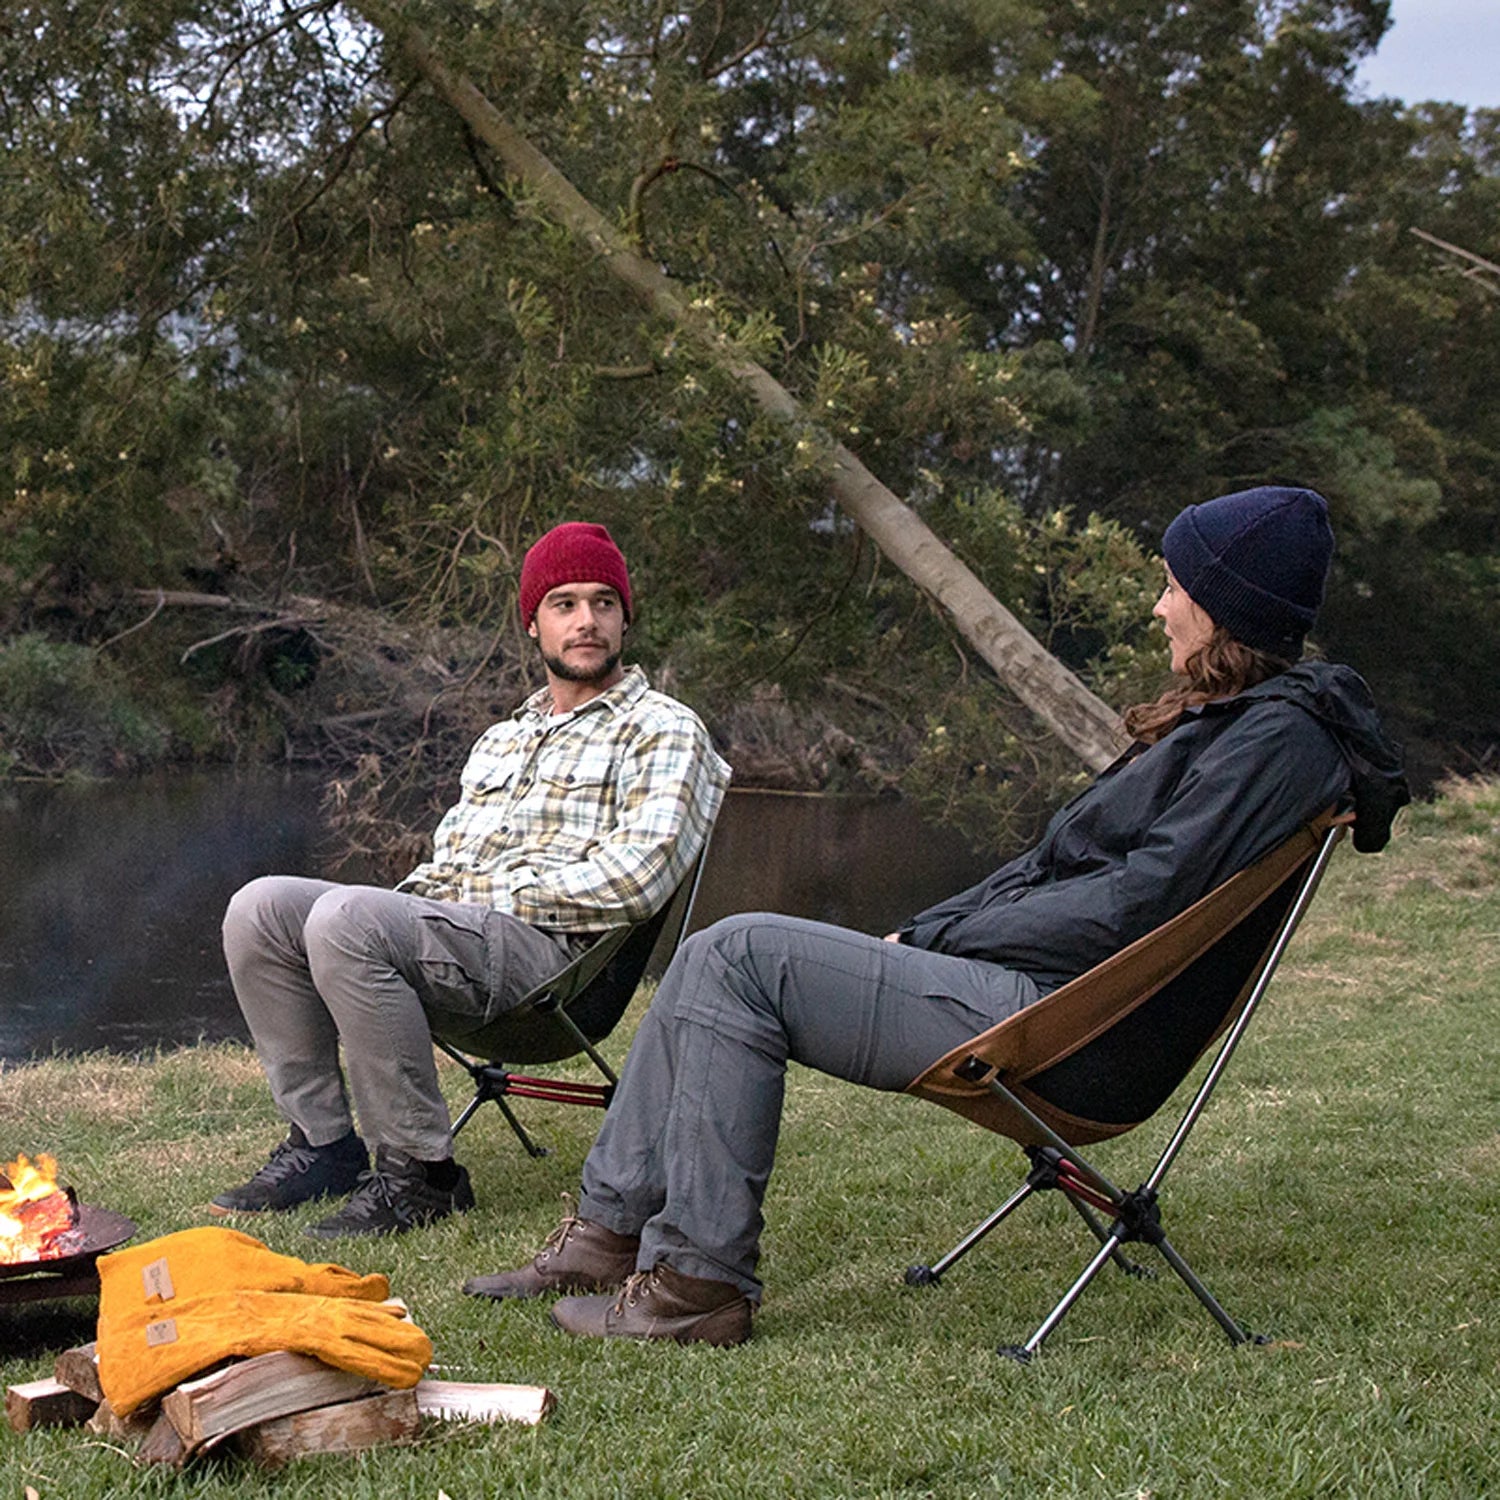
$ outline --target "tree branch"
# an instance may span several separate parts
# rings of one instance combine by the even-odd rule
[[[996,673],[1061,742],[1095,770],[1114,760],[1122,741],[1121,725],[1111,709],[1043,648],[913,511],[872,473],[851,450],[814,426],[793,395],[762,366],[744,355],[658,267],[637,254],[630,242],[528,139],[515,130],[469,78],[449,67],[435,52],[425,35],[384,0],[347,0],[354,10],[388,37],[561,225],[594,250],[602,266],[635,292],[650,309],[687,331],[717,364],[747,388],[763,411],[816,441],[826,456],[832,493],[837,502],[910,579],[937,600]]]
[[[1500,296],[1500,265],[1459,246],[1445,241],[1419,227],[1411,226],[1408,232],[1449,254],[1474,263],[1463,274],[1489,295]],[[1489,281],[1488,277],[1495,277],[1495,281]]]

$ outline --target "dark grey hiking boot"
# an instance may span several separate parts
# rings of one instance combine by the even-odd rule
[[[552,1292],[580,1293],[618,1288],[635,1272],[640,1237],[623,1235],[578,1216],[570,1211],[551,1233],[542,1248],[528,1264],[516,1270],[471,1278],[462,1285],[465,1294],[501,1300],[530,1298]]]
[[[450,1187],[438,1187],[430,1181],[424,1164],[384,1146],[377,1148],[374,1169],[363,1173],[347,1202],[337,1213],[308,1227],[306,1234],[325,1239],[396,1234],[436,1222],[456,1212],[464,1212],[473,1207],[475,1200],[466,1168],[455,1166],[455,1179]]]
[[[300,1128],[292,1125],[288,1137],[272,1150],[269,1159],[246,1183],[217,1195],[208,1206],[211,1215],[288,1210],[304,1203],[349,1193],[370,1164],[366,1144],[353,1132],[337,1142],[319,1147],[312,1146]]]

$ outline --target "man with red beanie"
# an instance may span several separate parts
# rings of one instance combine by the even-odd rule
[[[475,1201],[466,1171],[453,1160],[450,1121],[434,1064],[428,1012],[472,1017],[476,1027],[509,1009],[609,928],[646,919],[665,904],[704,846],[731,774],[695,713],[650,687],[641,669],[620,665],[633,604],[625,560],[604,526],[573,521],[550,530],[525,554],[520,581],[520,617],[539,651],[547,682],[509,717],[481,734],[462,772],[460,796],[435,829],[433,854],[391,890],[293,877],[262,877],[236,892],[225,915],[224,948],[234,990],[289,1134],[252,1178],[212,1200],[215,1215],[286,1210],[316,1199],[351,1194],[342,1208],[307,1231],[321,1238],[395,1233],[468,1209]]]

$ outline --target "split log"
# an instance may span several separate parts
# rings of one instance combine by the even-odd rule
[[[286,1351],[276,1351],[230,1364],[221,1369],[182,1384],[163,1398],[162,1407],[190,1454],[244,1428],[298,1412],[339,1403],[388,1390],[383,1384],[349,1371],[339,1370],[311,1357]]]
[[[160,1414],[159,1403],[153,1402],[124,1416],[116,1413],[107,1398],[100,1402],[87,1423],[88,1430],[98,1435],[112,1440],[137,1444],[147,1438]]]
[[[424,1416],[437,1419],[484,1422],[511,1421],[536,1425],[554,1410],[557,1401],[554,1393],[546,1387],[501,1383],[479,1383],[433,1380],[422,1380],[415,1388],[417,1405]]]
[[[411,1440],[418,1435],[422,1421],[415,1390],[396,1390],[280,1417],[237,1432],[228,1441],[227,1448],[265,1468],[278,1468],[293,1458],[309,1454],[356,1452],[383,1444]]]
[[[99,1379],[97,1348],[93,1342],[61,1352],[55,1359],[54,1376],[59,1382],[98,1404],[105,1399]]]
[[[18,1433],[44,1427],[63,1427],[81,1425],[91,1417],[98,1404],[51,1377],[6,1388],[5,1400],[6,1414],[11,1428]]]
[[[164,1412],[159,1411],[136,1453],[135,1461],[141,1465],[159,1465],[180,1467],[190,1455],[174,1425]]]

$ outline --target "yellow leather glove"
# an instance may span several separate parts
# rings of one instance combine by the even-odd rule
[[[112,1311],[236,1290],[285,1292],[380,1301],[389,1296],[389,1279],[380,1273],[363,1276],[333,1263],[313,1264],[277,1253],[249,1235],[223,1227],[204,1226],[175,1233],[101,1257],[97,1262],[101,1283],[101,1318]]]
[[[431,1341],[415,1324],[405,1321],[399,1307],[341,1297],[244,1290],[106,1312],[101,1305],[97,1344],[100,1384],[114,1411],[123,1416],[188,1378],[230,1357],[247,1357],[278,1350],[298,1352],[400,1389],[415,1386],[432,1357]]]

